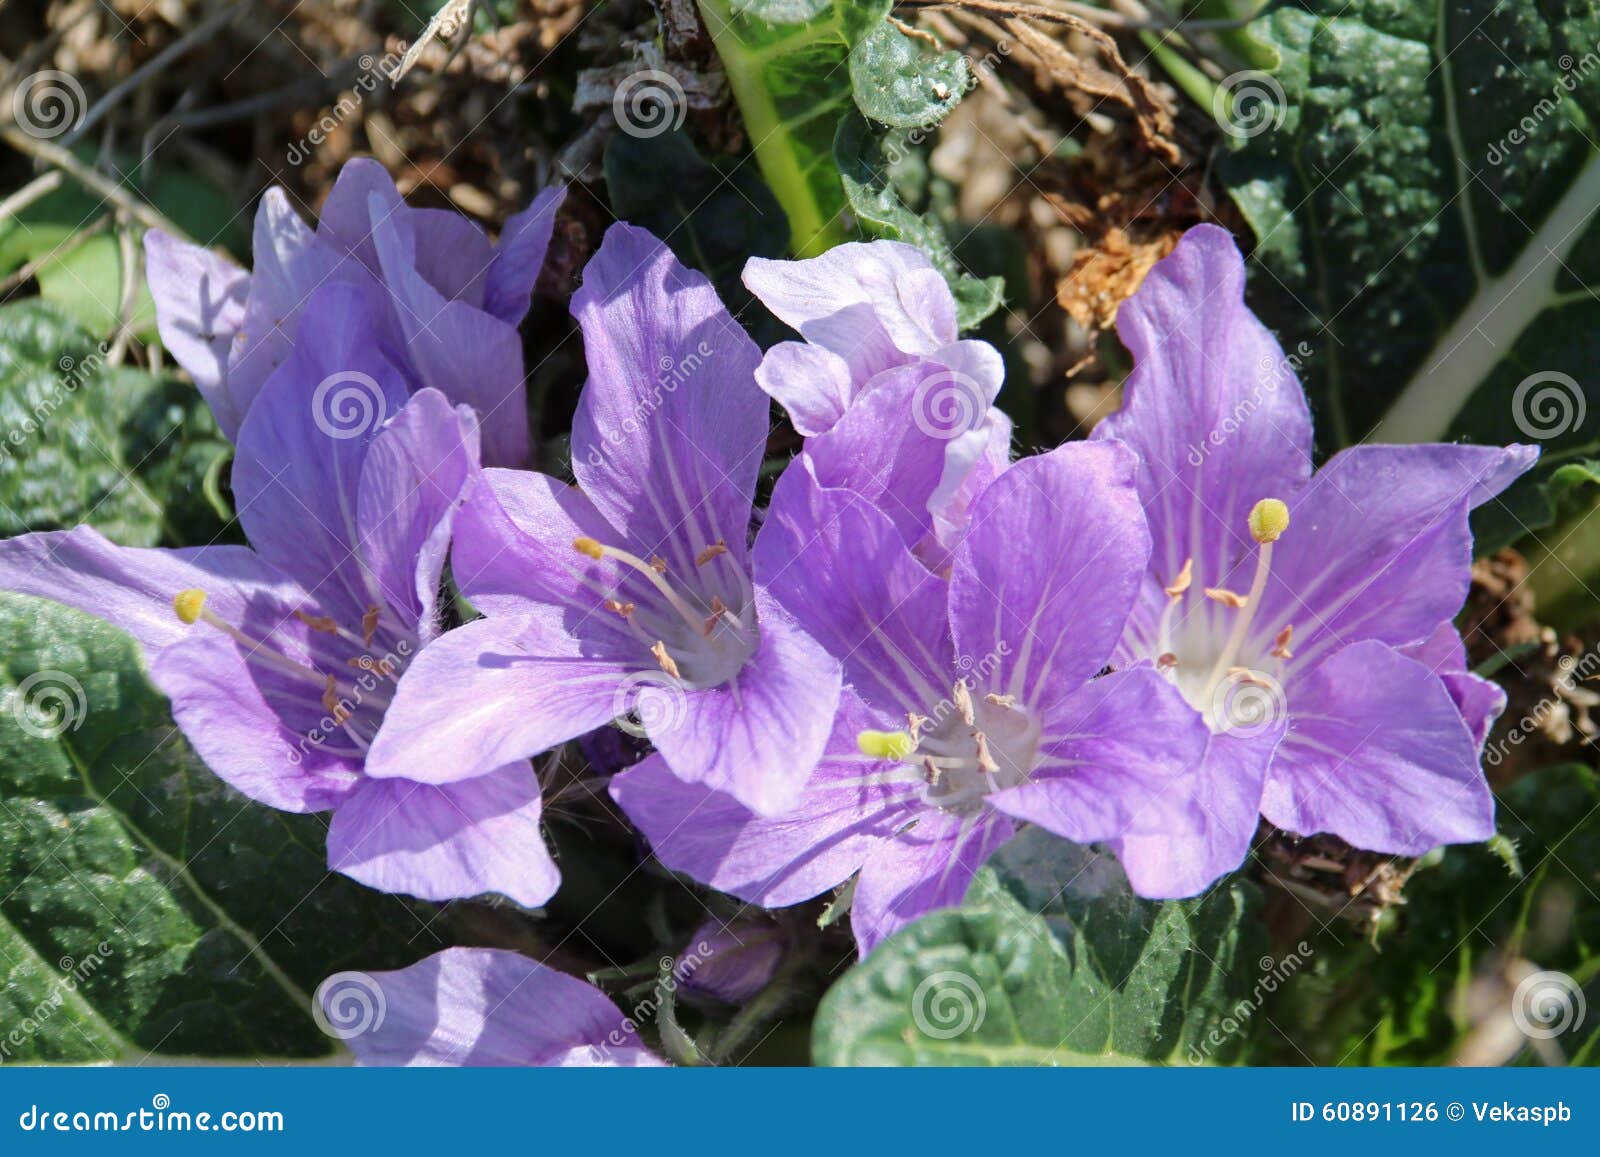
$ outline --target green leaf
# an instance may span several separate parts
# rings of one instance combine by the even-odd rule
[[[604,167],[612,208],[620,218],[642,226],[664,239],[681,261],[709,275],[730,308],[741,314],[751,299],[741,280],[744,265],[750,256],[783,257],[788,232],[782,210],[758,174],[746,166],[734,166],[726,173],[702,157],[680,129],[649,137],[614,134],[606,145]]]
[[[699,6],[738,104],[759,169],[787,215],[793,253],[799,257],[813,256],[846,239],[843,221],[844,196],[833,160],[832,146],[839,118],[852,107],[849,61],[852,48],[889,13],[891,0],[699,0]]]
[[[0,879],[0,1060],[31,1062],[133,1061],[149,1054],[306,1059],[330,1054],[337,1045],[316,1026],[307,996],[325,976],[343,969],[402,966],[440,946],[425,907],[369,891],[326,870],[322,818],[281,814],[243,799],[205,769],[175,730],[164,699],[146,682],[130,639],[99,621],[46,601],[0,594]]]
[[[1543,526],[1550,503],[1532,491],[1565,465],[1600,455],[1600,399],[1593,370],[1600,354],[1600,224],[1592,214],[1600,195],[1600,48],[1600,0],[1507,5],[1493,0],[1310,0],[1278,8],[1252,23],[1249,34],[1279,54],[1275,72],[1238,73],[1223,84],[1234,99],[1237,151],[1224,159],[1220,172],[1257,235],[1254,304],[1290,345],[1309,342],[1306,368],[1324,450],[1350,444],[1374,429],[1381,440],[1541,441],[1546,453],[1535,477],[1519,485],[1491,539]]]
[[[826,994],[814,1028],[814,1056],[820,1064],[1082,1065],[1220,1062],[1236,1058],[1246,1045],[1258,1002],[1252,990],[1263,937],[1255,919],[1256,895],[1246,884],[1221,884],[1200,900],[1158,903],[1135,898],[1114,861],[1032,829],[1005,846],[977,878],[962,908],[933,913],[885,940]]]
[[[104,347],[53,307],[35,299],[0,306],[0,497],[0,537],[89,523],[123,546],[209,542],[220,529],[220,516],[205,495],[204,478],[228,449],[197,391],[178,381],[108,364]]]
[[[954,254],[944,228],[934,213],[914,213],[901,199],[892,180],[892,169],[909,155],[910,146],[903,136],[877,132],[862,116],[852,113],[841,122],[834,150],[847,199],[863,230],[876,236],[920,246],[950,284],[956,299],[958,324],[964,331],[976,325],[1002,305],[1004,281],[999,275],[980,280],[964,272]]]
[[[853,95],[860,111],[873,120],[898,129],[925,129],[936,124],[953,109],[973,83],[967,60],[959,51],[934,52],[927,43],[905,33],[886,21],[867,34],[853,49],[848,60]]]

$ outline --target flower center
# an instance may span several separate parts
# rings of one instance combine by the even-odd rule
[[[957,681],[950,697],[935,706],[930,716],[911,715],[907,732],[863,731],[858,737],[858,745],[864,754],[904,762],[917,770],[923,783],[921,798],[926,805],[963,815],[980,809],[987,794],[1027,782],[1036,763],[1041,730],[1032,716],[1011,697],[992,693],[975,700],[964,681]]]
[[[1247,594],[1220,587],[1204,587],[1201,592],[1209,605],[1193,607],[1180,614],[1193,590],[1193,560],[1188,560],[1165,590],[1168,598],[1157,632],[1157,667],[1166,673],[1191,705],[1202,713],[1213,733],[1264,729],[1284,713],[1280,675],[1292,654],[1293,625],[1285,624],[1268,640],[1256,619],[1270,574],[1274,545],[1289,526],[1289,510],[1282,501],[1268,498],[1257,503],[1250,512],[1247,526],[1259,547],[1255,571]]]
[[[743,568],[721,540],[705,547],[695,557],[695,573],[689,576],[669,576],[667,561],[657,556],[647,562],[633,553],[581,537],[572,544],[579,553],[596,560],[608,559],[620,564],[646,584],[631,598],[619,587],[605,591],[605,609],[621,617],[667,676],[692,690],[720,685],[735,676],[755,649],[759,638],[753,587]]]

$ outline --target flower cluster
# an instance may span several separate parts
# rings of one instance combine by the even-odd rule
[[[1454,627],[1472,562],[1468,514],[1533,464],[1532,448],[1359,446],[1313,470],[1309,410],[1275,340],[1243,303],[1243,261],[1222,229],[1196,227],[1122,308],[1118,328],[1135,361],[1122,408],[1087,440],[1013,460],[998,351],[958,335],[952,293],[920,249],[896,243],[847,244],[805,262],[751,260],[745,284],[800,339],[759,350],[703,278],[646,231],[621,223],[608,230],[572,301],[589,368],[570,440],[573,484],[531,470],[518,322],[527,308],[562,195],[548,192],[507,225],[498,247],[458,216],[408,208],[377,165],[352,163],[312,231],[272,192],[258,215],[253,273],[157,233],[147,243],[162,336],[236,444],[232,483],[247,546],[128,550],[85,528],[0,542],[0,585],[89,610],[133,634],[187,738],[218,775],[251,798],[288,811],[330,811],[329,866],[374,887],[438,900],[494,892],[530,908],[551,898],[561,879],[543,838],[533,757],[614,722],[649,740],[650,754],[610,778],[609,793],[664,866],[748,902],[778,909],[851,885],[849,915],[861,953],[923,913],[959,902],[983,860],[1024,825],[1112,849],[1143,896],[1193,896],[1242,863],[1261,817],[1294,834],[1332,833],[1362,848],[1405,855],[1493,834],[1493,805],[1478,760],[1502,693],[1467,671]],[[384,1028],[351,1044],[370,1063],[655,1064],[626,1017],[597,989],[512,953],[456,949],[378,978],[390,1011]],[[758,509],[773,401],[805,440]]]

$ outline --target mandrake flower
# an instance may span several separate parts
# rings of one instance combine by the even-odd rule
[[[1207,729],[1162,675],[1148,664],[1102,676],[1149,563],[1150,542],[1133,486],[1134,456],[1122,446],[1079,443],[1016,463],[979,494],[946,580],[914,558],[890,518],[853,492],[820,487],[806,470],[790,469],[779,481],[757,549],[757,568],[818,641],[842,658],[848,686],[824,756],[796,809],[776,818],[761,818],[705,785],[682,784],[653,756],[612,779],[611,793],[666,866],[748,901],[775,908],[809,899],[859,873],[853,896],[852,925],[863,954],[889,933],[930,910],[958,903],[979,865],[1025,821],[1080,843],[1115,839],[1185,812],[1156,801],[1191,790],[1191,772],[1206,748]]]
[[[768,433],[768,402],[752,379],[760,354],[701,275],[686,269],[649,233],[620,223],[610,228],[571,306],[583,332],[590,375],[573,422],[572,455],[578,490],[533,472],[486,470],[457,521],[452,571],[465,597],[487,617],[446,634],[425,651],[402,679],[369,771],[445,784],[564,743],[621,716],[632,716],[676,775],[731,794],[762,814],[776,814],[794,803],[822,752],[840,692],[839,666],[778,606],[753,568],[748,539],[756,480]]]
[[[1505,698],[1495,686],[1466,672],[1462,643],[1451,623],[1467,596],[1473,552],[1467,516],[1534,463],[1536,448],[1456,445],[1361,445],[1336,454],[1313,474],[1311,423],[1304,395],[1278,344],[1243,302],[1244,266],[1229,234],[1199,225],[1157,266],[1119,315],[1119,332],[1135,359],[1122,410],[1098,425],[1094,437],[1116,439],[1139,452],[1139,495],[1154,538],[1152,560],[1114,662],[1153,661],[1212,730],[1192,839],[1128,837],[1118,849],[1130,871],[1163,870],[1193,888],[1238,865],[1261,816],[1293,834],[1329,832],[1362,849],[1414,856],[1441,844],[1482,840],[1493,834],[1493,801],[1478,762],[1482,743]]]
[[[250,798],[289,812],[333,811],[328,834],[329,866],[373,887],[438,900],[498,891],[525,905],[539,905],[555,891],[558,875],[540,835],[540,794],[529,763],[510,759],[474,777],[440,785],[368,776],[365,763],[400,673],[438,634],[437,590],[457,504],[478,460],[478,419],[431,388],[410,394],[403,374],[368,342],[379,306],[358,286],[336,282],[313,292],[290,357],[265,382],[238,431],[233,486],[240,522],[251,544],[167,550],[118,548],[88,526],[0,541],[0,586],[75,606],[129,632],[141,646],[153,683],[171,699],[176,722],[213,772]],[[344,395],[322,387],[345,377],[354,383]]]
[[[454,211],[409,208],[380,163],[358,158],[344,165],[314,231],[305,225],[280,187],[267,190],[257,212],[253,240],[254,271],[248,273],[209,251],[153,229],[145,236],[149,277],[162,342],[194,380],[230,440],[235,437],[256,394],[295,348],[297,328],[315,289],[336,281],[372,288],[380,304],[372,333],[411,391],[431,387],[479,411],[487,460],[498,465],[525,465],[528,449],[522,347],[517,331],[544,259],[564,190],[547,190],[507,222],[496,247],[476,224]]]
[[[665,1063],[639,1041],[634,1023],[607,996],[591,985],[506,949],[450,948],[403,969],[388,972],[336,974],[318,988],[321,1015],[364,1066],[660,1067]]]

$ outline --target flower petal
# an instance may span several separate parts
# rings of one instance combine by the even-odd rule
[[[1494,834],[1494,802],[1478,762],[1478,748],[1442,681],[1423,665],[1376,641],[1352,643],[1288,685],[1291,726],[1271,765],[1261,812],[1279,828],[1302,836],[1328,831],[1360,849],[1415,856],[1442,844],[1482,841]]]
[[[1464,644],[1452,623],[1443,623],[1427,640],[1399,648],[1400,653],[1421,662],[1442,679],[1461,713],[1470,733],[1480,748],[1484,745],[1494,722],[1504,710],[1507,702],[1506,692],[1498,684],[1469,672]]]
[[[158,330],[163,345],[190,375],[230,440],[237,431],[239,418],[226,387],[229,355],[245,319],[245,304],[250,286],[250,273],[210,251],[152,228],[144,237],[148,283],[156,307]]]
[[[319,1001],[329,1025],[352,1031],[345,1041],[363,1066],[660,1066],[663,1062],[641,1044],[629,1020],[599,989],[513,952],[496,949],[451,948],[399,971],[337,974],[318,988]]]
[[[374,888],[437,902],[497,892],[526,907],[538,907],[554,895],[561,880],[540,828],[541,806],[539,786],[530,764],[521,760],[479,777],[438,786],[397,779],[366,779],[336,810],[328,830],[329,867]]]
[[[498,245],[487,270],[483,306],[490,314],[513,326],[518,325],[528,310],[530,298],[545,260],[558,212],[566,196],[567,188],[560,186],[541,191],[525,209],[509,218],[501,232]]]
[[[796,431],[808,437],[826,433],[838,422],[855,398],[856,391],[849,364],[837,355],[821,347],[802,342],[780,342],[769,349],[756,371],[756,380],[762,390],[783,407]]]
[[[753,379],[760,351],[731,317],[704,276],[681,265],[665,246],[643,229],[614,224],[585,270],[582,286],[572,299],[572,311],[582,328],[589,373],[572,426],[573,469],[587,496],[644,557],[660,554],[677,573],[692,573],[698,552],[720,541],[743,563],[756,479],[768,432],[768,401]]]

